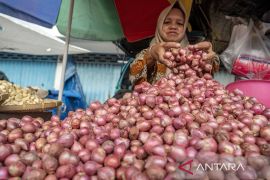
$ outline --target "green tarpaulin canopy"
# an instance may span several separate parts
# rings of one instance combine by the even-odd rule
[[[124,37],[122,30],[117,12],[113,0],[76,0],[74,3],[73,17],[72,20],[71,37],[86,39],[96,40],[111,41],[118,40]],[[67,20],[67,16],[69,13],[70,1],[62,0],[62,2],[57,22],[57,26],[59,30],[62,34],[66,34]]]

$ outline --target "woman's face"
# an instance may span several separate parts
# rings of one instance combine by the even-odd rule
[[[169,13],[165,19],[163,24],[162,27],[161,35],[164,41],[169,42],[167,41],[177,42],[181,41],[183,38],[185,33],[184,30],[184,22],[185,24],[184,16],[183,12],[179,9],[175,8],[173,8]]]

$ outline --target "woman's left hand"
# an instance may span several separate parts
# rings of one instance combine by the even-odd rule
[[[174,55],[175,57],[178,53],[178,48],[180,48],[180,43],[172,42],[160,42],[162,43],[158,43],[152,46],[153,47],[148,50],[151,52],[149,52],[152,57],[156,60],[170,68],[174,66],[173,65],[172,61],[174,61]],[[171,51],[168,56],[166,54],[170,49]]]
[[[206,61],[210,61],[213,60],[216,55],[217,54],[213,51],[212,46],[212,44],[211,43],[207,41],[202,41],[204,42],[200,42],[194,45],[189,45],[189,48],[194,49],[196,49],[204,51],[206,54],[203,55],[203,59]]]

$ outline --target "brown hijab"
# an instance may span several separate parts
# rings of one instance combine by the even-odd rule
[[[187,13],[181,1],[182,0],[177,0],[169,6],[163,10],[159,16],[157,23],[156,31],[155,32],[155,36],[152,40],[150,44],[151,45],[155,44],[156,43],[164,42],[164,41],[161,36],[160,33],[162,30],[162,26],[165,20],[165,19],[171,10],[176,7],[181,9],[181,10],[183,13],[185,18],[184,29],[183,33],[185,33],[187,28],[188,20]],[[183,39],[180,42],[181,46],[184,47],[188,45],[188,41],[186,35],[185,35]]]
[[[147,58],[149,58],[149,56],[148,49],[145,49],[139,53],[131,64],[130,67],[130,80],[133,85],[138,84],[142,82],[147,81],[151,83],[154,83],[164,76],[164,75],[170,71],[165,65],[157,61],[156,65],[152,70],[148,70],[147,65]],[[187,27],[189,12],[187,13],[181,1],[179,0],[178,0],[163,10],[160,15],[158,19],[157,24],[155,35],[150,44],[150,48],[153,44],[157,43],[164,42],[160,34],[165,19],[171,10],[171,9],[175,7],[181,9],[185,17],[184,30],[183,32],[184,34]],[[188,41],[186,35],[185,35],[183,39],[178,43],[180,43],[182,47],[184,47],[188,45]],[[190,4],[192,0],[187,0],[188,4]]]

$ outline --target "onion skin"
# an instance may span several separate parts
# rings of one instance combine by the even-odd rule
[[[125,177],[125,172],[127,168],[122,166],[120,167],[116,170],[116,178],[119,179],[124,179]]]
[[[184,172],[180,171],[175,171],[173,172],[168,174],[165,178],[165,180],[180,179],[185,179],[185,175]]]
[[[76,173],[75,167],[74,166],[69,164],[70,165],[66,165],[60,166],[58,167],[56,173],[57,178],[67,178],[71,179]]]
[[[131,179],[132,180],[148,180],[148,176],[147,178],[146,174],[142,173],[136,173],[138,174],[134,174]]]
[[[80,163],[76,166],[76,172],[79,173],[83,173],[84,171],[84,166],[83,168],[84,164],[82,162],[78,162]]]
[[[235,172],[230,173],[232,172],[228,173],[225,175],[225,180],[240,180],[237,176]]]
[[[98,179],[103,180],[114,179],[115,175],[115,170],[113,168],[109,167],[103,167],[101,168],[100,168],[97,175],[98,175]]]
[[[4,162],[5,158],[6,159],[10,154],[11,156],[12,150],[11,146],[7,145],[0,145],[0,162]]]
[[[206,138],[202,140],[200,140],[198,141],[196,145],[195,144],[196,149],[204,151],[209,151],[216,152],[217,150],[217,146],[218,146],[216,141],[212,138]]]
[[[70,151],[64,151],[59,157],[59,164],[62,165],[66,165],[71,164],[75,166],[77,166],[79,163],[79,157],[75,155],[75,154]]]
[[[36,140],[36,136],[32,133],[26,133],[25,135],[24,133],[24,138],[23,138],[26,142],[30,143]]]
[[[148,138],[144,145],[144,147],[147,153],[151,153],[152,148],[157,145],[161,145],[162,143],[162,139],[156,134],[151,134]]]
[[[145,166],[146,169],[152,166],[158,166],[164,168],[166,166],[167,160],[165,157],[159,156],[153,155],[155,156],[149,156],[146,161]]]
[[[163,135],[163,139],[166,144],[171,145],[173,143],[174,137],[174,133],[172,132],[164,132]]]
[[[155,145],[151,151],[154,155],[165,156],[167,155],[165,148],[163,145],[157,145],[156,147]]]
[[[263,167],[262,171],[261,169],[262,178],[264,178],[268,180],[269,178],[270,180],[270,166],[269,165],[264,167]]]
[[[7,142],[7,136],[5,134],[1,133],[0,134],[0,143],[4,143],[3,144]]]
[[[77,173],[73,178],[72,180],[90,180],[89,176],[88,176],[84,173]]]
[[[96,162],[101,164],[103,163],[106,156],[106,153],[104,149],[100,148],[95,148],[92,152],[91,156],[91,160],[95,161]]]
[[[12,154],[10,155],[6,158],[4,162],[5,166],[9,166],[10,164],[15,163],[19,161],[20,161],[20,156],[17,154]]]
[[[7,122],[6,126],[7,130],[11,131],[19,127],[19,123],[15,120],[13,122],[13,118],[11,121],[11,117]]]
[[[21,155],[21,161],[26,165],[30,166],[34,163],[33,162],[39,159],[37,154],[34,152],[26,152],[26,153]]]
[[[167,163],[166,166],[166,171],[169,173],[175,172],[177,168],[177,164],[175,163]]]
[[[56,170],[58,166],[58,162],[56,158],[52,156],[48,156],[42,160],[42,166],[45,171],[49,174],[51,174],[55,173]]]
[[[216,163],[218,162],[218,158],[219,158],[217,154],[213,152],[201,151],[197,153],[196,158],[197,160],[203,164],[208,163],[206,164]]]
[[[57,180],[57,179],[56,175],[49,174],[51,175],[47,175],[44,180]]]
[[[8,171],[7,167],[0,167],[0,179],[8,179],[9,178]]]
[[[95,140],[91,140],[91,139],[87,141],[85,145],[85,148],[92,152],[93,150],[99,146],[99,145]]]
[[[7,125],[7,120],[3,119],[0,121],[0,129],[1,131],[5,129],[6,129]]]
[[[245,140],[238,135],[233,133],[233,134],[230,135],[230,141],[234,144],[240,145],[240,143],[241,145],[244,141]]]
[[[46,172],[42,169],[33,169],[29,170],[29,172],[25,172],[22,178],[25,179],[44,179],[46,176]]]
[[[208,172],[208,177],[209,179],[218,180],[223,180],[225,177],[224,173],[223,172],[223,171],[216,170],[212,171],[213,170],[209,171]]]
[[[165,178],[166,172],[163,168],[156,166],[152,166],[148,168],[147,168],[146,172],[147,176],[151,179],[162,180]]]
[[[197,153],[196,149],[191,146],[186,149],[187,157],[190,158],[194,159],[196,156],[198,152]]]
[[[218,149],[220,153],[223,153],[234,154],[234,149],[233,144],[227,141],[222,141],[224,142],[219,143],[219,145]]]
[[[37,160],[33,162],[32,165],[33,168],[38,169],[42,168],[42,161],[41,160]]]
[[[22,162],[18,161],[19,162],[13,163],[9,166],[8,165],[8,169],[9,175],[10,175],[14,177],[18,177],[22,176],[26,168],[26,167]]]
[[[8,135],[8,141],[11,143],[13,143],[16,139],[21,138],[23,137],[23,133],[21,129],[15,129],[11,131]]]
[[[29,123],[24,124],[21,128],[23,132],[28,133],[34,133],[36,131],[36,127],[35,126],[32,122],[27,122]]]
[[[139,159],[145,159],[147,156],[147,154],[144,148],[140,147],[138,147],[136,151],[136,157]]]
[[[92,161],[87,161],[84,165],[84,172],[89,176],[95,175],[98,169],[102,167],[102,165],[97,163],[98,162]]]
[[[73,145],[74,141],[74,136],[71,134],[64,134],[60,136],[58,140],[58,143],[62,145],[63,145],[63,147],[69,148]]]
[[[250,166],[246,166],[244,170],[241,168],[239,168],[237,172],[237,176],[241,179],[257,179],[256,171],[251,167]]]
[[[138,138],[139,134],[139,129],[136,127],[132,127],[129,132],[129,138],[132,140],[134,140]]]
[[[132,166],[130,166],[125,169],[125,174],[124,174],[126,179],[131,179],[133,175],[135,175],[139,173],[139,171],[136,167]]]
[[[255,144],[256,142],[256,138],[254,136],[250,135],[246,135],[244,136],[244,140],[246,143]]]
[[[259,156],[250,156],[252,157],[248,157],[247,160],[249,165],[257,171],[261,170],[261,169],[269,164],[266,158],[267,157]]]
[[[118,166],[119,168],[120,162],[119,158],[115,155],[112,154],[112,155],[107,156],[104,161],[104,165],[110,167],[114,168],[115,170]]]
[[[145,161],[143,160],[139,160],[135,159],[134,163],[134,167],[135,167],[141,171],[143,171],[145,163]]]
[[[63,120],[56,116],[52,116],[50,121],[45,121],[40,118],[33,118],[25,115],[22,119],[12,118],[0,121],[0,179],[52,179],[69,180],[128,179],[132,180],[161,179],[169,180],[174,179],[226,179],[230,180],[245,179],[269,179],[270,133],[270,109],[266,108],[254,98],[244,96],[240,91],[229,92],[209,74],[213,68],[211,64],[202,60],[204,52],[191,46],[187,48],[181,48],[178,53],[166,52],[164,56],[170,59],[173,67],[170,73],[155,84],[144,82],[135,86],[133,93],[126,93],[121,99],[111,98],[104,103],[96,101],[91,103],[87,109],[79,109],[68,112],[68,116]],[[227,164],[231,163],[243,165],[244,170],[204,171],[195,169],[200,164],[205,165],[215,163]],[[191,175],[178,170],[178,165],[193,159],[190,170],[195,174]]]
[[[114,149],[114,154],[116,154],[120,159],[123,158],[126,152],[126,148],[127,149],[124,143],[120,143],[120,144],[115,146]]]
[[[149,137],[151,135],[147,132],[140,132],[139,136],[139,140],[143,143],[145,143]]]
[[[128,151],[124,156],[122,162],[122,166],[123,164],[128,165],[132,165],[134,163],[135,159],[135,154],[133,153]],[[115,163],[115,160],[114,161]]]
[[[160,135],[164,132],[164,128],[159,125],[155,125],[151,127],[153,128],[150,130],[150,133],[155,133]]]
[[[81,150],[78,154],[78,156],[82,162],[86,162],[90,160],[91,156],[91,154],[89,150],[85,149]]]
[[[64,150],[63,146],[57,143],[52,143],[49,149],[49,154],[57,158],[58,158],[63,151]]]
[[[46,145],[47,141],[45,138],[41,138],[37,139],[37,140],[35,144],[36,144],[36,149],[37,151],[41,151],[45,145]]]
[[[75,141],[71,148],[71,151],[77,155],[83,148],[83,147],[79,142]]]
[[[20,138],[18,139],[16,139],[14,143],[17,145],[19,145],[21,148],[22,149],[26,151],[29,149],[29,143],[24,140],[25,139]]]
[[[270,144],[263,144],[258,147],[260,147],[260,151],[262,155],[269,156],[270,156]]]
[[[267,126],[263,128],[260,130],[260,136],[266,140],[266,141],[270,142],[270,126]]]
[[[187,155],[184,148],[177,146],[173,146],[172,145],[171,150],[169,154],[169,156],[175,160],[177,162],[181,162],[185,160],[187,156]]]

